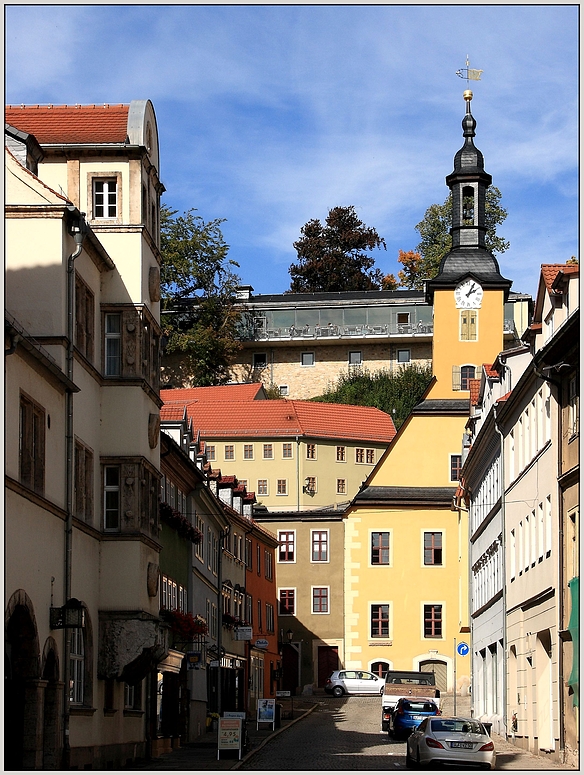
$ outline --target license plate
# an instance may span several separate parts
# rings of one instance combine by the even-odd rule
[[[450,747],[453,748],[468,749],[472,749],[474,748],[474,744],[470,742],[466,742],[456,741],[450,743]]]
[[[414,715],[412,716],[413,720],[423,720],[425,717],[421,715]]]

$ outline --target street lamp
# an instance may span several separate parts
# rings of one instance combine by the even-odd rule
[[[291,644],[294,634],[292,630],[290,629],[286,632],[286,636],[289,644]]]

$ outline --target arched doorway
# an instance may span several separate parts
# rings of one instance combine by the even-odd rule
[[[440,660],[426,660],[419,663],[419,670],[422,672],[434,672],[437,688],[442,692],[447,692],[447,663]]]
[[[39,650],[37,633],[32,605],[24,592],[20,590],[11,599],[8,607],[6,628],[5,691],[5,770],[38,769],[42,768],[42,731],[38,722],[42,717],[41,706],[42,698],[41,694],[42,684],[39,680]]]
[[[61,712],[63,692],[63,684],[59,679],[59,666],[57,654],[57,645],[51,636],[47,641],[44,648],[42,680],[47,682],[44,690],[43,713],[43,770],[55,770],[60,768],[62,742],[61,731]]]

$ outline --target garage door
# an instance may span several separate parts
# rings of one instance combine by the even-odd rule
[[[447,666],[445,662],[434,660],[427,661],[421,662],[420,661],[419,670],[423,672],[434,672],[436,681],[437,688],[442,692],[447,691]]]

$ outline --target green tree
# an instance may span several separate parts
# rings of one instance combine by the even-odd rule
[[[322,395],[311,400],[318,402],[339,403],[375,407],[391,415],[397,428],[401,426],[426,389],[432,377],[431,367],[414,364],[401,366],[394,374],[382,369],[371,373],[365,368],[353,369],[340,375],[335,383]]]
[[[299,262],[291,264],[289,271],[292,279],[290,291],[296,293],[305,292],[378,290],[382,285],[384,277],[381,270],[374,268],[375,260],[366,252],[376,248],[386,248],[385,241],[374,228],[368,227],[358,218],[354,206],[338,207],[330,209],[324,225],[317,219],[310,220],[302,227],[300,239],[294,243]]]
[[[241,346],[236,335],[242,313],[241,306],[236,304],[236,290],[241,280],[232,270],[239,265],[227,258],[229,247],[225,242],[220,227],[224,219],[217,219],[207,222],[192,209],[180,215],[163,204],[161,211],[161,276],[162,326],[165,343],[162,365],[162,381],[164,386],[206,386],[226,383],[229,377],[229,367]]]
[[[452,197],[450,193],[443,205],[433,204],[427,209],[423,220],[416,225],[416,229],[422,238],[415,251],[399,251],[398,261],[405,267],[399,273],[400,285],[407,288],[422,289],[424,279],[431,279],[437,275],[442,258],[450,251],[452,244],[450,231],[452,224]],[[487,189],[485,202],[486,248],[495,254],[501,254],[509,248],[509,242],[496,234],[496,230],[504,221],[508,213],[501,205],[501,192],[497,187],[491,186]]]

